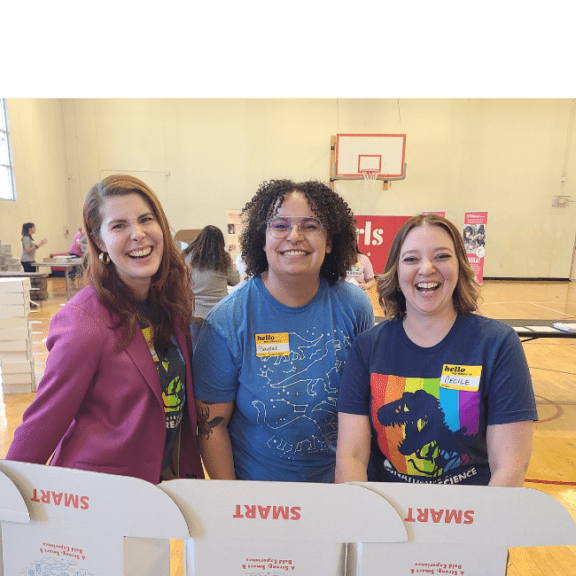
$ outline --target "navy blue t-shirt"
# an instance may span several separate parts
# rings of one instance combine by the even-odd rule
[[[538,419],[530,374],[520,340],[512,328],[491,319],[473,314],[468,316],[458,316],[451,330],[441,342],[431,348],[423,348],[415,344],[407,337],[400,319],[385,321],[357,338],[348,357],[342,380],[338,404],[338,412],[369,416],[372,433],[368,480],[377,481],[487,485],[490,479],[486,438],[486,426]]]

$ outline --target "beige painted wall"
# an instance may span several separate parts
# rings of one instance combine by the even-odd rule
[[[357,99],[176,99],[107,100],[79,99],[71,100],[9,100],[9,109],[19,202],[0,204],[0,238],[5,241],[5,228],[17,228],[15,237],[19,247],[21,223],[31,218],[36,223],[40,236],[49,236],[52,246],[66,250],[71,242],[61,233],[65,224],[73,231],[80,218],[83,195],[94,182],[114,172],[136,174],[158,193],[174,230],[214,224],[225,230],[225,208],[242,208],[263,180],[277,178],[328,180],[330,136],[342,132],[407,133],[407,179],[393,184],[389,190],[367,195],[361,182],[336,182],[336,187],[357,214],[411,215],[423,210],[445,210],[449,218],[461,227],[465,211],[488,211],[485,277],[569,277],[576,227],[575,202],[564,209],[552,209],[553,195],[570,195],[576,201],[576,137],[566,154],[573,100]],[[560,178],[565,164],[567,180],[563,186]]]

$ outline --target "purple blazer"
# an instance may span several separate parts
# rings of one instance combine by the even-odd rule
[[[71,299],[51,320],[47,346],[49,352],[44,375],[39,385],[36,398],[24,413],[23,422],[16,431],[6,459],[45,464],[53,454],[51,465],[136,477],[155,483],[159,483],[166,435],[166,426],[160,379],[150,352],[141,330],[137,330],[134,338],[126,348],[120,351],[124,328],[115,328],[111,312],[101,303],[92,287],[87,287]],[[187,339],[183,331],[175,325],[174,332],[186,363],[186,408],[182,422],[178,476],[204,478],[196,436],[197,420]]]

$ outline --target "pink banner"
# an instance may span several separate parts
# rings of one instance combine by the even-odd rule
[[[475,272],[478,283],[482,284],[483,280],[484,261],[487,219],[487,212],[465,212],[463,236],[465,247],[470,264]]]

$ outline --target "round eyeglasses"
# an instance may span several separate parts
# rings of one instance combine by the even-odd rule
[[[267,228],[270,235],[275,238],[280,239],[286,238],[291,232],[294,226],[296,225],[299,233],[308,240],[314,239],[320,235],[323,226],[321,222],[316,218],[284,217],[275,217],[267,222]]]

